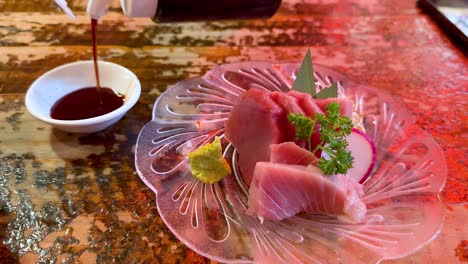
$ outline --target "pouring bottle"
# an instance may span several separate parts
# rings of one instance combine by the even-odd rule
[[[153,21],[162,23],[169,22],[204,21],[234,19],[269,18],[278,10],[282,0],[121,0],[120,3],[124,14],[129,17],[151,17]],[[111,0],[88,0],[87,11],[91,18],[98,19],[105,14],[108,6]],[[69,15],[74,15],[67,6],[66,0],[55,0],[58,5]]]

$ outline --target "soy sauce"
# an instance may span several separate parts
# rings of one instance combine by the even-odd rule
[[[96,83],[96,88],[98,91],[99,94],[100,86],[99,71],[98,67],[97,54],[97,40],[96,42],[97,35],[96,37],[97,20],[95,19],[91,19],[92,37],[93,58]]]
[[[64,120],[77,120],[91,118],[103,115],[112,112],[124,104],[124,96],[116,92],[110,88],[101,87],[100,83],[98,63],[96,34],[97,20],[93,19],[91,20],[92,32],[92,43],[94,67],[94,72],[96,80],[96,87],[86,87],[75,91],[61,98],[52,106],[50,114],[53,119]]]
[[[75,91],[63,97],[52,106],[51,113],[52,118],[60,120],[74,120],[85,119],[100,116],[111,112],[123,105],[124,101],[124,97],[109,88],[102,87],[98,90],[97,87],[87,87]]]

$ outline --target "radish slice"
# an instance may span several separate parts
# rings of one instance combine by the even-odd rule
[[[348,149],[354,159],[352,168],[348,170],[347,175],[362,184],[369,176],[373,169],[375,165],[376,159],[377,154],[375,145],[373,141],[369,136],[359,129],[353,128],[351,134],[347,137],[348,145],[349,143]]]

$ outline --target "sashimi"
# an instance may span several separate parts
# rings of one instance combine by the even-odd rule
[[[296,91],[292,90],[287,93],[299,100],[299,104],[303,109],[307,116],[315,116],[315,113],[324,113],[326,109],[327,105],[333,102],[337,102],[340,106],[340,113],[345,116],[350,117],[352,113],[353,109],[353,101],[348,98],[336,98],[318,99],[314,99],[311,95]]]
[[[285,134],[282,125],[278,124],[280,117],[285,115],[283,109],[276,104],[270,97],[270,92],[258,89],[248,89],[239,99],[237,103],[233,108],[225,125],[225,136],[235,147],[239,155],[239,167],[245,182],[248,186],[251,181],[255,165],[259,161],[268,161],[270,158],[270,145],[284,142]]]
[[[313,117],[315,117],[315,114],[318,113],[323,114],[324,112],[317,104],[315,99],[314,99],[308,94],[292,90],[294,91],[288,91],[288,95],[295,97],[298,101],[299,104],[303,110],[306,116]]]
[[[341,115],[346,116],[351,118],[351,117],[353,110],[353,102],[351,99],[347,98],[328,98],[326,99],[316,99],[315,101],[318,106],[325,112],[326,108],[329,104],[333,102],[337,102],[340,106],[340,111]]]
[[[361,202],[362,187],[354,178],[344,175],[324,176],[321,170],[316,166],[321,156],[320,150],[314,153],[307,149],[304,143],[296,139],[296,124],[292,124],[288,119],[289,114],[298,114],[316,119],[316,114],[323,114],[330,103],[337,102],[341,108],[334,107],[335,112],[350,116],[352,109],[352,101],[348,99],[313,99],[310,95],[294,91],[286,93],[270,92],[254,88],[245,92],[233,107],[225,126],[227,139],[234,145],[238,153],[238,164],[244,180],[249,187],[248,206],[248,213],[268,220],[281,220],[300,213],[337,215],[340,219],[352,222],[359,222],[366,213],[366,206]],[[312,147],[320,143],[320,133],[316,132],[312,134]],[[320,130],[318,125],[315,130]]]
[[[293,142],[285,142],[280,144],[272,144],[270,147],[270,162],[277,163],[289,164],[294,165],[304,165],[304,166],[317,164],[318,160],[315,155],[311,152],[299,146]]]
[[[284,114],[280,117],[279,124],[281,124],[283,131],[286,136],[285,141],[294,141],[298,145],[305,148],[307,144],[306,141],[296,139],[294,126],[288,121],[288,114],[291,113],[305,115],[305,114],[301,107],[300,107],[296,98],[282,92],[272,92],[270,95],[273,101],[277,103],[279,107],[283,108]],[[314,148],[318,144],[318,140],[314,141],[311,141]]]
[[[303,110],[299,104],[298,100],[294,97],[282,92],[272,92],[270,95],[273,101],[274,101],[286,111],[286,113],[299,113],[304,114]]]
[[[362,219],[366,212],[366,208],[359,197],[362,193],[359,184],[352,184],[353,179],[343,176],[338,175],[328,178],[323,176],[320,170],[314,166],[308,166],[292,165],[268,162],[258,162],[255,168],[253,180],[249,189],[248,206],[248,213],[255,216],[270,220],[282,220],[302,212],[313,214],[322,214],[337,215],[352,222],[358,222]]]

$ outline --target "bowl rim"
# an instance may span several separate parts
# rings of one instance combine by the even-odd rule
[[[137,76],[127,68],[121,65],[112,62],[102,61],[98,61],[99,65],[115,66],[120,70],[126,72],[133,77],[133,85],[135,88],[131,96],[125,97],[131,100],[125,100],[123,105],[116,109],[106,114],[95,117],[76,120],[66,120],[54,119],[49,116],[45,116],[37,113],[38,112],[32,110],[31,103],[33,100],[32,93],[41,82],[50,74],[61,71],[68,68],[79,67],[90,64],[94,64],[93,60],[82,60],[61,65],[50,70],[44,73],[31,84],[28,89],[25,96],[25,105],[29,113],[30,113],[36,118],[42,121],[50,124],[66,126],[78,126],[93,125],[111,120],[124,114],[136,104],[141,94],[141,84]]]

